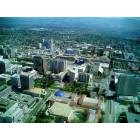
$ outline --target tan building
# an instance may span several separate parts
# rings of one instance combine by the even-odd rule
[[[66,104],[58,102],[54,102],[54,104],[50,107],[52,108],[50,108],[46,111],[50,113],[49,114],[57,117],[61,117],[65,118],[66,122],[67,120],[68,122],[73,114],[73,109],[70,105],[69,107],[69,104]]]

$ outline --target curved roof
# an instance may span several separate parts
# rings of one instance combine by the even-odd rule
[[[79,65],[80,65],[84,64],[84,60],[82,59],[78,59],[80,60],[75,60],[75,63]]]
[[[54,95],[56,96],[63,97],[64,95],[64,91],[60,90],[56,91]]]

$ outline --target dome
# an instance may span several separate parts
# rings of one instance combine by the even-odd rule
[[[82,59],[78,59],[80,60],[75,60],[75,63],[79,65],[80,65],[84,64],[84,60]]]
[[[57,96],[62,97],[64,96],[64,91],[60,90],[59,90],[53,95]]]

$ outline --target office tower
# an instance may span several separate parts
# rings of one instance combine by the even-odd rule
[[[49,67],[50,71],[54,72],[52,73],[57,73],[64,72],[65,71],[67,66],[67,62],[65,60],[57,59],[53,59],[49,61]]]
[[[67,48],[64,53],[64,55],[69,56],[73,56],[81,54],[80,53],[79,49]]]
[[[4,73],[9,72],[10,68],[10,61],[7,59],[0,59],[0,74]]]
[[[41,75],[43,72],[43,58],[40,56],[34,56],[33,61],[34,65],[34,69],[40,73]]]
[[[49,59],[47,57],[43,57],[43,71],[45,74],[48,70],[48,63]]]
[[[140,76],[135,75],[123,74],[119,76],[118,80],[117,91],[117,95],[120,96],[137,96],[140,91]]]
[[[50,39],[48,43],[48,48],[49,48],[52,55],[53,57],[54,53],[54,43],[53,39]]]
[[[15,74],[11,76],[11,85],[13,90],[21,88],[20,77],[20,75],[19,74]]]
[[[38,46],[39,49],[43,48],[42,47],[42,43],[39,43]]]
[[[15,57],[15,49],[14,48],[4,47],[6,48],[0,47],[0,55],[4,57],[3,58],[7,59],[10,58]]]
[[[5,51],[2,45],[0,48],[0,55],[3,56],[5,52]]]
[[[27,73],[29,72],[22,72],[20,75],[21,89],[24,90],[32,89],[34,86],[34,76],[31,72]]]
[[[6,48],[6,50],[8,57],[12,58],[15,57],[15,48]]]
[[[80,74],[79,72],[78,80],[79,82],[83,82],[87,83],[90,82],[91,78],[91,75],[88,73],[81,72]]]

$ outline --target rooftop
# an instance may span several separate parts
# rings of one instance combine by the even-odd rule
[[[51,106],[51,108],[49,110],[50,113],[54,115],[66,117],[66,118],[70,116],[73,111],[73,108],[71,107],[67,104],[56,102]]]
[[[37,87],[31,89],[28,91],[34,93],[39,94],[44,94],[45,93],[45,89],[41,88],[35,88]]]
[[[133,113],[127,112],[127,115],[128,123],[140,123],[140,115],[139,114],[135,114]]]

